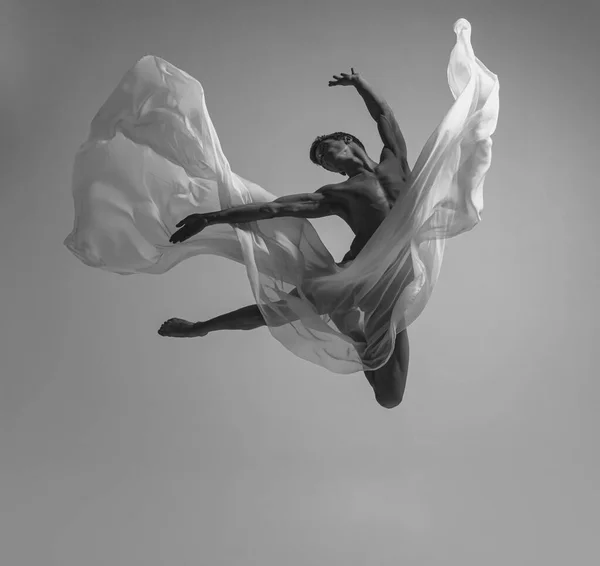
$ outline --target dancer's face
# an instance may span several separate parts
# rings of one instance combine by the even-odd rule
[[[330,171],[338,173],[344,173],[344,164],[353,157],[352,141],[348,144],[345,140],[326,139],[319,144],[316,151],[316,156],[321,166]]]

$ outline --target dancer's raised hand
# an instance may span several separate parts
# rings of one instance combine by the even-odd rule
[[[328,86],[353,86],[359,83],[361,79],[360,74],[356,72],[352,66],[350,74],[346,73],[342,73],[338,75],[334,75],[332,80],[329,81]]]

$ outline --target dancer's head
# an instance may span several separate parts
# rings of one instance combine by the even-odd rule
[[[344,132],[336,132],[317,137],[312,144],[309,153],[311,161],[329,171],[345,175],[350,175],[351,171],[355,168],[356,163],[370,163],[371,161],[367,154],[364,146],[361,141],[354,136]]]

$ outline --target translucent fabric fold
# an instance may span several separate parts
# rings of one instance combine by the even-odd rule
[[[122,274],[163,273],[187,258],[201,254],[215,254],[243,264],[256,301],[274,338],[296,355],[339,374],[376,369],[384,365],[393,352],[396,334],[411,324],[425,308],[439,275],[446,240],[471,229],[482,219],[484,179],[491,162],[491,136],[496,127],[499,108],[499,80],[475,57],[470,41],[471,25],[464,18],[455,23],[456,42],[448,66],[448,83],[455,101],[423,148],[412,171],[407,188],[365,247],[352,262],[339,267],[308,220],[281,218],[236,225],[213,225],[185,242],[173,245],[168,242],[179,221],[193,213],[209,212],[250,203],[271,201],[278,197],[232,171],[208,113],[202,85],[190,75],[158,57],[145,56],[128,71],[92,121],[90,135],[76,155],[73,177],[75,216],[74,228],[64,243],[84,264]]]

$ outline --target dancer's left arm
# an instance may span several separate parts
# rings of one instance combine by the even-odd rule
[[[177,243],[182,242],[197,234],[210,225],[225,223],[230,224],[238,224],[281,217],[314,218],[337,215],[339,211],[335,194],[331,189],[332,185],[327,185],[312,193],[283,196],[270,202],[247,204],[209,213],[193,214],[188,216],[177,224],[178,230],[170,238],[170,243]]]

